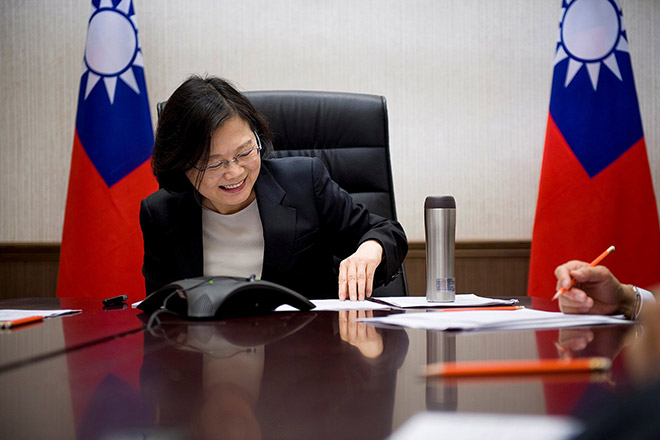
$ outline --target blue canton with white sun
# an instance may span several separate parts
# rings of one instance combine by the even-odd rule
[[[564,0],[560,21],[550,104],[551,116],[588,175],[592,178],[612,163],[643,137],[643,133],[639,108],[634,82],[626,32],[621,8],[615,0]]]
[[[92,5],[87,34],[76,121],[76,129],[83,148],[108,186],[112,186],[147,160],[151,155],[154,140],[147,94],[142,54],[139,43],[137,26],[132,0],[94,0]]]

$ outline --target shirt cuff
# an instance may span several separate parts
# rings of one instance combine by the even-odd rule
[[[656,300],[652,292],[649,291],[641,288],[637,288],[641,296],[641,300],[642,306],[643,308],[644,304],[652,303],[656,302]]]

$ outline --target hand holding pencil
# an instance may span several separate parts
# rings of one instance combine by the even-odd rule
[[[611,246],[607,249],[589,264],[590,267],[594,267],[598,265],[605,257],[615,250],[615,246]],[[570,285],[567,286],[566,283],[558,289],[557,293],[552,298],[553,301],[563,294],[568,290],[574,286],[576,282],[575,278],[571,277]],[[559,287],[560,282],[557,286]]]
[[[559,309],[565,313],[600,314],[606,315],[623,313],[626,309],[631,307],[634,300],[635,293],[630,286],[621,284],[605,266],[594,265],[581,261],[573,260],[561,265],[555,270],[558,292],[564,287],[565,293],[559,295]]]

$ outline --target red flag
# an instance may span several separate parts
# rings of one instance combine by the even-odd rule
[[[556,54],[539,192],[532,242],[528,290],[528,295],[549,298],[554,295],[556,284],[554,270],[556,266],[573,259],[589,262],[613,244],[617,250],[604,262],[621,282],[647,286],[660,282],[660,229],[656,202],[643,133],[628,46],[627,31],[623,24],[622,10],[614,0],[563,0]]]
[[[144,298],[144,280],[141,274],[143,246],[139,223],[139,201],[158,188],[149,163],[153,146],[153,136],[142,57],[132,1],[93,0],[89,22],[78,101],[78,107],[60,258],[57,297],[92,297],[103,298],[124,294],[132,301]]]

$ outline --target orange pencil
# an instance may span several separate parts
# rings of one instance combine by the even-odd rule
[[[43,316],[30,316],[28,317],[22,318],[14,320],[6,321],[2,321],[0,324],[0,328],[8,329],[14,327],[27,324],[41,321],[44,319]]]
[[[525,306],[495,306],[493,307],[466,307],[462,308],[458,307],[456,308],[449,308],[437,310],[437,311],[446,312],[469,311],[481,311],[504,310],[516,310],[523,309]]]
[[[588,265],[591,267],[594,267],[600,263],[605,257],[615,250],[615,246],[611,246],[602,253]],[[555,301],[560,295],[564,294],[568,290],[562,287],[559,291],[558,290],[551,300]],[[576,282],[573,278],[571,282],[571,288]]]
[[[446,363],[440,363],[428,365],[426,371],[426,376],[461,377],[515,375],[588,372],[609,370],[611,362],[608,358],[600,357],[590,358],[562,359],[520,360],[498,361],[486,361]]]

